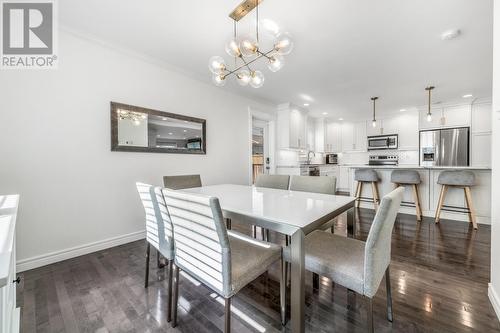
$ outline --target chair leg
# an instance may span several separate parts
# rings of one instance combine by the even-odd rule
[[[172,318],[172,298],[173,300],[172,290],[173,266],[173,260],[168,260],[168,282],[167,280],[168,286],[168,295],[167,314],[167,322],[171,322]]]
[[[313,289],[319,289],[319,276],[318,274],[313,272]]]
[[[287,266],[284,260],[283,256],[282,255],[281,262],[281,266],[280,287],[280,307],[281,319],[281,323],[284,327],[286,324],[286,303],[287,271]]]
[[[470,220],[473,225],[474,229],[478,229],[475,213],[475,210],[473,205],[472,196],[470,188],[468,186],[464,188],[466,199],[467,205],[469,210],[469,214]]]
[[[421,217],[421,211],[417,185],[413,184],[412,187],[413,191],[413,195],[416,208],[416,212],[417,220],[418,221],[420,222],[422,218]]]
[[[224,333],[229,333],[231,330],[231,298],[225,298],[225,316]]]
[[[387,302],[387,317],[388,321],[393,322],[393,318],[392,301],[391,280],[390,282],[390,270],[389,265],[386,270],[385,276],[386,282]]]
[[[232,225],[231,221],[232,222],[230,218],[226,218],[226,226],[227,230],[231,230],[232,226]]]
[[[442,185],[437,207],[436,212],[435,219],[435,223],[439,223],[441,210],[444,202],[445,197],[447,190],[447,185]]]
[[[252,225],[252,234],[253,238],[257,238],[257,230],[255,225]]]
[[[362,182],[358,180],[357,187],[355,195],[356,199],[355,203],[355,207],[358,208],[360,203],[360,199],[359,201],[362,191]]]
[[[150,247],[151,247],[150,243],[146,241],[147,245],[146,254],[146,260],[145,277],[145,288],[148,288],[149,272],[150,251]]]
[[[372,192],[374,205],[374,209],[377,210],[378,210],[378,206],[379,200],[377,184],[376,182],[371,182],[372,188]]]
[[[286,269],[285,280],[286,286],[289,286],[291,283],[291,263],[287,262],[285,262],[285,271]],[[291,244],[291,236],[286,235],[285,238],[286,246],[292,245]]]
[[[177,315],[179,287],[179,267],[175,264],[173,275],[173,298],[171,306],[172,318],[172,327],[176,327],[177,325]]]
[[[373,302],[372,298],[366,297],[367,301],[367,331],[371,333],[375,332],[374,331],[373,320]]]

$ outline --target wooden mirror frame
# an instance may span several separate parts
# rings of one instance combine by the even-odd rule
[[[132,152],[172,153],[181,154],[206,154],[206,120],[204,119],[166,112],[115,102],[111,102],[110,105],[111,133],[111,151]],[[197,123],[202,124],[202,142],[200,150],[194,150],[184,149],[186,150],[167,148],[145,147],[130,146],[118,145],[118,116],[117,109],[123,109],[135,112],[145,113],[147,114]]]

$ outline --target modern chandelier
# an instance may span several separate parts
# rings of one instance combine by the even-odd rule
[[[233,21],[233,36],[225,46],[225,50],[228,55],[234,58],[234,66],[232,69],[227,66],[223,58],[219,56],[214,56],[209,59],[209,68],[213,75],[212,78],[213,83],[218,86],[224,86],[228,76],[235,75],[237,82],[243,86],[249,85],[254,88],[259,88],[263,86],[265,78],[261,71],[253,69],[251,65],[260,59],[265,59],[267,62],[267,66],[270,71],[276,72],[284,66],[284,55],[289,55],[293,48],[293,43],[290,35],[286,32],[280,32],[275,28],[272,35],[273,40],[269,50],[265,50],[261,49],[263,41],[259,39],[259,4],[264,0],[245,0],[232,11],[229,16]],[[237,23],[254,9],[256,10],[256,17],[255,36],[251,35],[238,36],[237,31]]]

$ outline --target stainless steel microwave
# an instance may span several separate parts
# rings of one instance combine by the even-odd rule
[[[398,137],[397,133],[392,135],[374,136],[370,136],[366,139],[368,139],[367,148],[369,150],[375,150],[394,149],[398,149]]]

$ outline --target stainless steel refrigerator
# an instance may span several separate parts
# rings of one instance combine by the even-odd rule
[[[420,166],[469,166],[469,143],[470,139],[468,126],[461,128],[457,128],[434,130],[430,130],[420,131]]]

